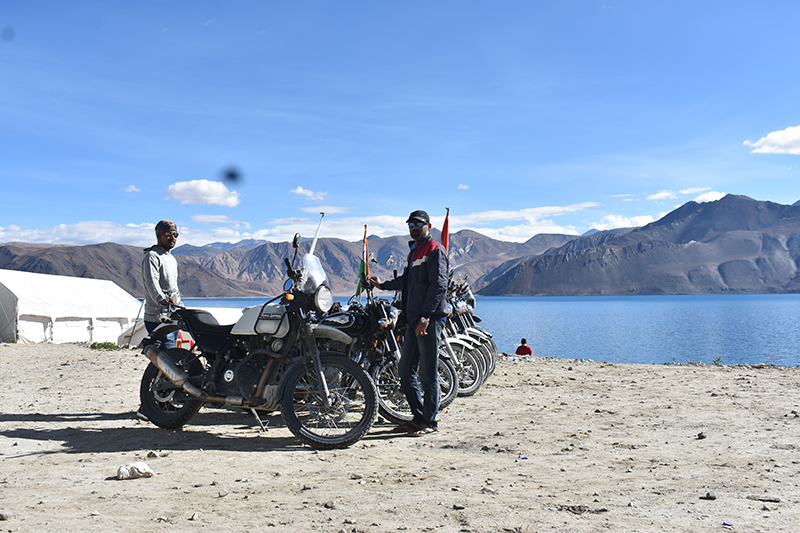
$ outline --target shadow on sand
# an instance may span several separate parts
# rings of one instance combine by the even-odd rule
[[[171,430],[159,428],[148,422],[137,419],[135,413],[62,413],[0,414],[0,423],[31,425],[0,431],[0,435],[10,440],[21,439],[36,441],[63,443],[61,449],[35,452],[30,455],[54,453],[105,453],[150,450],[173,451],[207,449],[224,449],[232,452],[313,450],[293,436],[286,436],[283,430],[280,435],[270,430],[286,429],[278,413],[258,413],[267,430],[263,432],[251,412],[243,410],[207,409],[202,411],[188,424],[181,429]],[[369,441],[390,439],[401,435],[391,432],[392,426],[376,424],[363,440]]]

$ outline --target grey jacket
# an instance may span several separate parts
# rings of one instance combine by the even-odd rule
[[[150,322],[158,322],[163,314],[167,312],[167,307],[159,303],[168,297],[172,297],[177,303],[181,302],[178,284],[178,267],[176,258],[162,247],[155,245],[144,250],[144,254],[142,262],[142,280],[144,288],[144,320]]]

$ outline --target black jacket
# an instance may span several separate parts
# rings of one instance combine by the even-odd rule
[[[415,327],[421,317],[436,319],[447,315],[447,296],[449,265],[447,255],[437,242],[429,235],[423,242],[418,245],[413,241],[409,243],[411,250],[408,256],[407,267],[401,276],[395,279],[386,281],[381,284],[381,288],[385,290],[401,290],[402,300],[402,310],[406,320],[410,327]]]

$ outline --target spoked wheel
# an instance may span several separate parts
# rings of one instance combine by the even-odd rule
[[[456,355],[458,362],[456,365],[456,370],[458,378],[458,396],[472,396],[479,390],[484,380],[485,372],[483,356],[477,350],[464,347]]]
[[[381,415],[388,420],[396,424],[400,424],[413,419],[408,402],[401,388],[397,360],[391,359],[373,367],[370,373],[378,392],[379,411]]]
[[[312,361],[296,366],[287,377],[282,399],[281,415],[289,430],[304,443],[316,449],[344,448],[361,439],[371,428],[377,415],[378,407],[377,393],[374,385],[368,374],[359,365],[343,356],[328,356],[320,358],[329,393],[327,405],[322,395],[322,388]]]
[[[193,419],[202,407],[204,402],[193,397],[180,387],[171,382],[156,366],[150,363],[145,370],[140,387],[141,412],[155,425],[167,429],[178,429]],[[186,371],[193,377],[202,375],[203,366],[195,354],[187,350],[178,348],[171,348],[165,352],[175,363],[177,367]]]
[[[458,394],[458,379],[456,371],[452,361],[448,358],[438,357],[438,368],[440,391],[440,397],[439,408],[443,409],[450,405],[454,401]]]
[[[393,423],[400,424],[413,419],[409,404],[402,390],[398,368],[398,362],[394,359],[372,368],[371,375],[378,391],[379,411],[382,416]],[[449,406],[456,398],[458,391],[456,370],[450,360],[440,357],[438,361],[438,376],[440,388],[439,410]]]

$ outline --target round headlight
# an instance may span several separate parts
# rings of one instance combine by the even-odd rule
[[[333,303],[333,298],[331,290],[325,285],[320,285],[317,289],[314,296],[314,301],[316,308],[320,311],[324,313],[328,311],[332,307]]]

